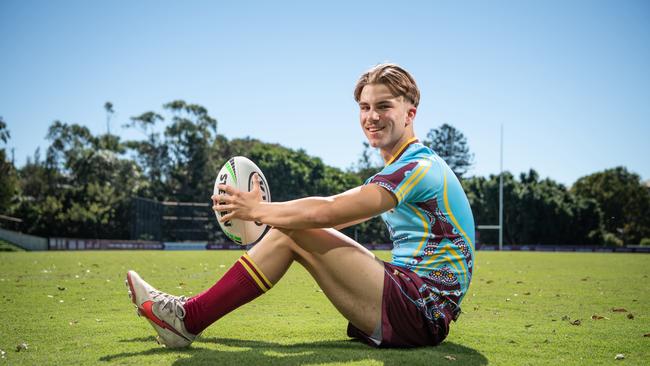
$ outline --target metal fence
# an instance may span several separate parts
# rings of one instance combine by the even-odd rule
[[[132,216],[130,234],[131,240],[149,240],[170,242],[197,241],[213,242],[218,241],[226,241],[225,237],[219,228],[209,203],[201,202],[179,202],[167,201],[161,202],[149,199],[137,197],[132,200]]]

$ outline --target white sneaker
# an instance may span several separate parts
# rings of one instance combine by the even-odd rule
[[[158,291],[146,282],[134,271],[128,271],[126,278],[126,284],[129,289],[129,296],[137,308],[138,315],[144,315],[159,335],[158,342],[169,348],[174,348],[187,347],[192,343],[196,336],[187,331],[184,324],[185,310],[183,306],[186,301],[186,297],[177,297]]]

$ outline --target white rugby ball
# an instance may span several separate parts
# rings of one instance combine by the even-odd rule
[[[257,165],[247,158],[242,156],[235,156],[226,162],[219,172],[213,188],[214,194],[223,194],[226,192],[219,189],[217,185],[222,184],[230,186],[242,191],[248,192],[253,189],[253,181],[255,172],[261,177],[260,188],[262,192],[262,200],[266,202],[271,202],[270,191],[265,177]],[[239,245],[248,245],[257,243],[266,233],[270,228],[268,225],[257,222],[235,219],[223,222],[218,221],[221,228],[227,237]],[[214,212],[218,220],[228,212]]]

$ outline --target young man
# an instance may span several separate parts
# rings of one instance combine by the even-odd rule
[[[176,297],[157,291],[131,270],[126,276],[132,300],[158,333],[160,342],[169,347],[187,347],[201,331],[229,312],[263,294],[279,281],[295,260],[306,268],[332,303],[349,322],[348,335],[360,339],[373,346],[402,347],[437,345],[447,336],[450,322],[460,315],[460,304],[471,281],[473,262],[474,222],[466,196],[458,180],[444,161],[415,138],[413,127],[419,101],[419,91],[413,78],[407,71],[394,64],[380,64],[363,74],[356,85],[354,96],[359,105],[361,126],[371,146],[378,148],[386,166],[361,186],[331,197],[310,197],[286,202],[262,203],[258,183],[251,192],[243,192],[223,185],[226,195],[213,196],[214,210],[230,212],[221,219],[255,220],[273,227],[262,240],[240,258],[212,288],[190,299]],[[362,222],[380,214],[388,227],[393,243],[391,263],[380,261],[367,249],[336,230]]]

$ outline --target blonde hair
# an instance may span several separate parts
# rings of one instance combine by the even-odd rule
[[[393,96],[397,97],[402,96],[416,107],[419,105],[420,93],[415,81],[413,77],[404,69],[397,64],[389,63],[383,63],[375,66],[362,74],[356,84],[354,91],[354,95],[355,101],[359,102],[362,90],[367,84],[381,84],[386,86],[390,91]]]

